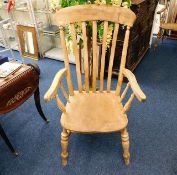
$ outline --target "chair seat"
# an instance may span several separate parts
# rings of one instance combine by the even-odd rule
[[[163,29],[172,30],[177,31],[177,23],[163,23],[159,26]]]
[[[118,131],[123,129],[127,126],[128,122],[127,116],[121,111],[123,111],[123,107],[121,102],[120,101],[120,97],[116,96],[113,92],[109,93],[105,92],[101,93],[100,92],[92,93],[93,92],[87,93],[86,92],[80,93],[76,91],[75,90],[75,95],[69,97],[69,101],[66,106],[66,113],[63,113],[61,117],[61,125],[66,129],[77,132],[83,132],[87,133],[92,132],[92,133],[97,132],[111,132]]]

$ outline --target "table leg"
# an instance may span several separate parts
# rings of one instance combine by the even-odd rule
[[[42,110],[42,108],[40,102],[40,97],[39,86],[34,93],[34,98],[36,107],[41,117],[48,123],[49,121],[45,116]]]
[[[14,149],[7,136],[5,133],[4,129],[2,127],[0,123],[0,135],[3,139],[11,151],[16,155],[18,155],[18,154],[15,149]]]

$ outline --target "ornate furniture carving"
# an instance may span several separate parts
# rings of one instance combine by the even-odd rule
[[[154,15],[158,0],[132,0],[132,4],[131,9],[136,15],[137,17],[135,22],[132,28],[131,27],[131,31],[127,56],[126,68],[132,71],[132,73],[139,64],[148,50],[150,41],[152,26],[153,25]],[[113,70],[113,74],[116,75],[118,74],[121,59],[121,55],[119,51],[122,50],[123,46],[123,38],[125,34],[125,29],[121,28],[117,42],[116,48],[115,55]],[[110,50],[109,49],[106,58],[106,65],[108,65],[109,61]],[[106,66],[105,70],[106,75],[108,71],[108,66]]]
[[[159,31],[157,35],[156,41],[155,42],[154,47],[155,49],[158,45],[159,38],[163,40],[165,36],[166,36],[173,39],[177,38],[177,35],[175,37],[175,32],[177,33],[177,0],[173,0],[169,1],[166,0],[165,3],[165,8],[157,12],[157,14],[160,14],[160,26]],[[171,34],[169,35],[168,36],[167,31],[171,31]],[[174,33],[174,37],[173,35]]]
[[[30,97],[34,94],[35,103],[38,111],[41,116],[44,120],[48,122],[43,112],[40,104],[39,85],[39,73],[37,69],[33,66],[31,65],[27,65],[23,64],[20,69],[15,72],[11,75],[10,75],[5,78],[0,78],[0,115],[5,114],[11,111],[12,111],[21,105]],[[10,142],[5,133],[1,125],[0,126],[0,134],[10,149],[13,153],[17,154],[17,153]]]
[[[128,122],[127,113],[135,97],[142,102],[146,100],[146,97],[140,88],[132,72],[125,68],[127,51],[129,39],[130,30],[136,18],[135,14],[131,10],[114,6],[96,5],[81,5],[62,9],[57,12],[55,16],[55,22],[59,25],[62,47],[64,51],[65,63],[65,68],[61,69],[56,75],[49,89],[44,96],[45,101],[48,102],[55,98],[59,108],[62,112],[61,123],[63,130],[61,134],[61,143],[62,151],[61,156],[63,165],[67,165],[68,152],[67,150],[69,137],[71,133],[99,133],[120,132],[121,134],[123,150],[124,151],[123,156],[126,163],[128,166],[130,157],[129,148],[129,137],[127,129]],[[124,40],[120,70],[116,91],[111,85],[112,79],[112,71],[117,38],[120,25],[124,25],[126,32]],[[72,82],[68,53],[65,38],[65,29],[66,25],[70,25],[74,54],[76,62],[76,70],[78,90],[74,90]],[[106,49],[106,45],[108,26],[108,22],[112,22],[115,24],[114,29],[111,50],[107,83],[107,89],[104,85],[104,73]],[[82,79],[81,74],[79,54],[79,49],[77,43],[77,37],[74,23],[81,22],[84,47],[83,49],[84,63],[84,80]],[[100,20],[104,22],[104,30],[102,46],[101,64],[100,73],[98,71],[97,36],[97,21],[101,21]],[[92,46],[91,53],[88,52],[89,48],[87,42],[88,38],[87,33],[87,22],[92,23]],[[92,56],[93,64],[92,69],[92,89],[89,88],[89,63],[88,58],[90,53]],[[122,88],[123,77],[127,77],[129,81],[125,89],[122,94],[120,92]],[[58,95],[58,89],[62,90],[63,94],[67,101],[66,105],[62,102]],[[125,97],[129,88],[132,89],[132,94],[124,106],[123,101]],[[69,92],[68,96],[62,82],[63,78],[66,78]],[[99,89],[96,88],[96,82],[97,72],[100,74]],[[85,81],[85,88],[83,88],[83,84]]]

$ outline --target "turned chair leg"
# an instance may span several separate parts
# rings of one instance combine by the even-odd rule
[[[122,144],[123,148],[123,153],[124,151],[123,155],[125,163],[127,166],[129,164],[130,160],[129,145],[129,135],[126,128],[122,130],[121,133]]]
[[[6,134],[5,133],[4,129],[2,127],[0,123],[0,135],[3,139],[13,154],[14,153],[17,157],[18,154],[14,148],[13,147]]]
[[[68,161],[68,142],[70,133],[65,129],[63,127],[63,130],[61,134],[61,145],[62,153],[61,151],[62,165],[65,166],[66,166]]]
[[[44,118],[42,119],[48,123],[49,121],[45,116],[42,110],[41,104],[40,101],[40,95],[39,86],[34,93],[34,97],[35,103],[37,110],[42,118]]]

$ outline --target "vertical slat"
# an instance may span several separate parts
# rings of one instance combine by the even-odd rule
[[[104,88],[104,76],[105,62],[106,49],[107,47],[106,43],[107,39],[108,27],[108,22],[106,21],[104,21],[104,32],[102,45],[102,49],[101,64],[100,79],[100,92],[103,92]]]
[[[92,85],[92,91],[95,92],[96,92],[96,83],[97,69],[97,21],[93,21],[93,37],[92,35],[93,43],[93,67],[92,72],[93,70]]]
[[[84,51],[84,63],[85,77],[85,86],[86,92],[89,92],[89,71],[88,56],[88,43],[86,31],[86,23],[84,22],[82,22],[82,31],[83,37]]]
[[[127,83],[127,85],[123,92],[121,96],[121,101],[124,99],[127,93],[129,88],[130,88],[130,83]]]
[[[61,43],[64,53],[64,57],[65,67],[67,70],[67,76],[66,74],[67,78],[67,82],[70,95],[73,96],[74,94],[74,92],[72,82],[70,70],[69,60],[67,48],[66,44],[64,31],[64,27],[60,26],[60,33]]]
[[[112,71],[113,64],[115,52],[116,45],[118,32],[119,28],[119,24],[115,24],[113,36],[112,42],[111,53],[109,63],[108,73],[107,88],[107,92],[110,92],[111,86]]]
[[[66,100],[69,102],[69,97],[63,85],[63,83],[60,83],[60,86],[63,94]]]
[[[57,103],[60,110],[65,113],[66,111],[65,107],[63,103],[58,96],[58,95],[57,93],[55,97],[57,102]]]
[[[125,36],[123,48],[121,61],[119,75],[117,86],[116,91],[116,95],[120,95],[121,87],[122,87],[123,77],[123,69],[125,68],[126,60],[128,45],[130,32],[130,28],[128,25],[127,28]]]
[[[72,38],[73,46],[73,50],[76,62],[76,71],[77,75],[78,87],[79,92],[82,92],[82,85],[81,74],[80,63],[79,52],[77,44],[76,35],[75,27],[74,24],[70,24],[70,29]]]

